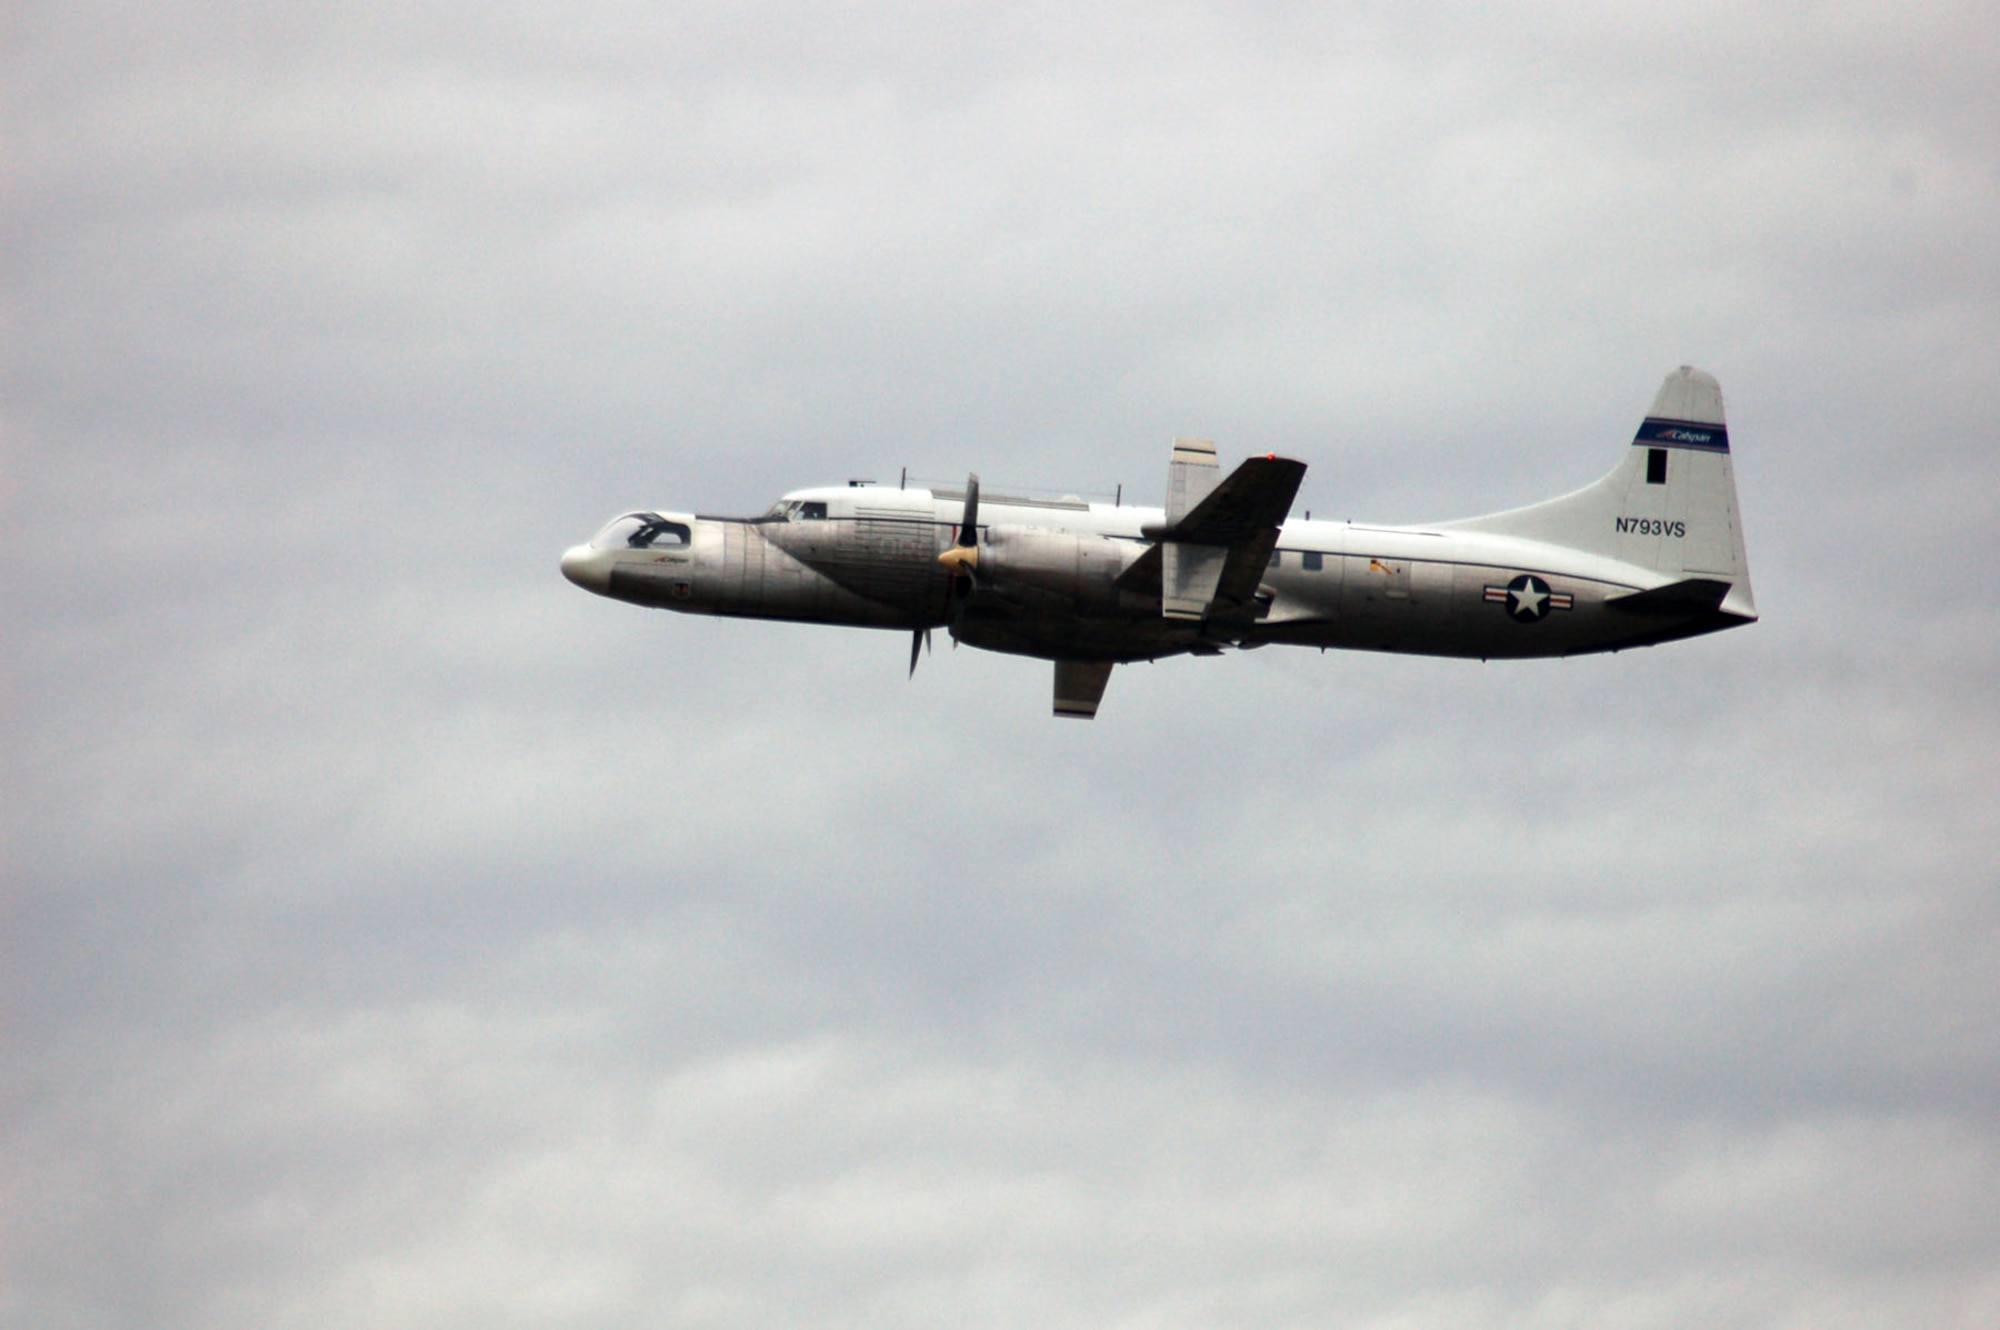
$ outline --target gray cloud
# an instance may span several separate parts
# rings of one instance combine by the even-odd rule
[[[22,18],[7,75],[7,866],[3,1321],[19,1325],[992,1324],[1988,1324],[1996,1311],[1996,773],[1994,526],[1995,67],[1974,6],[1910,14],[1350,9],[924,11],[590,6],[555,23],[529,9],[54,11]],[[907,683],[894,636],[647,615],[580,596],[554,573],[559,549],[633,502],[751,512],[790,486],[898,471],[1157,495],[1165,439],[1192,430],[1312,463],[1301,504],[1319,514],[1413,521],[1506,506],[1591,480],[1627,438],[1661,372],[1685,360],[1716,371],[1727,392],[1763,623],[1743,633],[1602,659],[1511,666],[1269,651],[1122,669],[1094,726],[1052,726],[1042,664],[941,650]]]

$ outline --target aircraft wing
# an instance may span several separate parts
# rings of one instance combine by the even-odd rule
[[[1164,612],[1173,617],[1248,621],[1256,616],[1255,596],[1283,523],[1307,469],[1304,462],[1269,456],[1245,460],[1178,522],[1144,532],[1159,542],[1121,575],[1119,584],[1129,590],[1161,595]]]
[[[1164,539],[1210,545],[1234,545],[1268,531],[1274,543],[1278,526],[1287,516],[1307,468],[1303,462],[1270,456],[1248,458],[1182,519],[1162,535]]]
[[[1162,561],[1161,545],[1154,544],[1149,547],[1115,579],[1115,584],[1124,590],[1157,598],[1161,595]]]

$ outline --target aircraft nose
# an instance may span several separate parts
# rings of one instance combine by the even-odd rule
[[[567,549],[562,556],[560,565],[563,575],[574,584],[584,589],[601,594],[608,590],[609,572],[607,559],[603,552],[586,545],[579,545]]]

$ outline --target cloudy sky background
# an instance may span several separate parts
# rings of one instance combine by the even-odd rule
[[[1242,6],[622,5],[26,7],[5,13],[4,1036],[0,1129],[0,1324],[27,1327],[1018,1325],[1988,1326],[2000,1322],[2000,448],[2000,23],[1986,4]],[[1174,433],[1309,461],[1301,508],[1389,522],[1471,515],[1585,484],[1615,462],[1663,374],[1686,361],[1722,379],[1762,622],[1746,631],[1611,658],[1501,665],[1273,650],[1119,669],[1096,723],[1053,722],[1042,663],[943,650],[905,682],[902,636],[672,617],[589,598],[557,575],[560,549],[638,504],[748,514],[800,484],[911,474],[1158,498]]]

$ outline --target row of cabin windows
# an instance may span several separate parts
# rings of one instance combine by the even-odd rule
[[[1323,553],[1319,551],[1298,551],[1298,566],[1307,571],[1321,571],[1323,567]],[[1270,565],[1271,569],[1279,569],[1285,565],[1285,551],[1274,550]]]

